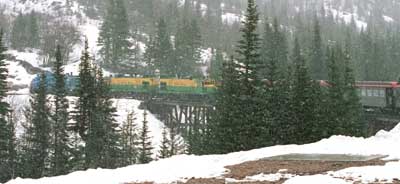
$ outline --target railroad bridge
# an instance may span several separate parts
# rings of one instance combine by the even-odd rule
[[[205,126],[210,120],[213,112],[215,108],[215,100],[213,96],[204,94],[203,95],[197,94],[135,94],[136,98],[143,101],[140,108],[147,109],[166,125],[167,127],[176,129],[178,133],[185,137],[189,134],[190,128],[196,127],[201,128],[205,128]]]
[[[154,93],[152,94],[131,94],[137,99],[142,100],[141,108],[147,109],[170,128],[176,128],[181,135],[187,136],[191,127],[204,127],[210,120],[215,108],[215,96],[208,94],[158,94]],[[394,111],[379,111],[375,110],[370,112],[370,107],[364,106],[363,120],[366,124],[367,128],[367,135],[370,136],[374,135],[380,130],[390,130],[396,126],[400,121],[400,112]]]

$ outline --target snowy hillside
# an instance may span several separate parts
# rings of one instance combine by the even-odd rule
[[[393,146],[398,144],[400,140],[400,125],[389,132],[381,131],[375,136],[367,139],[363,138],[336,136],[312,144],[300,145],[278,146],[243,152],[233,153],[225,155],[195,156],[182,155],[144,165],[136,165],[114,170],[110,170],[100,169],[77,172],[64,176],[45,178],[36,180],[24,179],[16,179],[6,184],[59,184],[82,183],[115,184],[133,182],[153,181],[157,183],[172,183],[176,181],[185,181],[191,178],[210,178],[219,177],[230,172],[225,167],[231,165],[262,159],[267,157],[292,153],[344,154],[359,155],[389,155],[385,158],[389,162],[381,166],[354,167],[336,171],[307,176],[297,176],[290,173],[283,174],[279,173],[273,174],[268,174],[258,173],[253,176],[247,176],[245,181],[276,181],[285,177],[289,178],[284,184],[311,184],[332,183],[336,184],[349,183],[349,181],[367,183],[382,181],[390,182],[400,177],[400,161],[394,161],[400,159],[400,150],[394,148]],[[236,180],[227,178],[225,181],[234,181]],[[282,171],[286,169],[283,165]]]
[[[14,17],[20,13],[28,13],[32,11],[39,13],[47,14],[57,16],[57,20],[52,21],[60,20],[69,22],[76,26],[80,34],[80,42],[74,46],[70,55],[70,59],[64,67],[66,73],[78,76],[80,59],[83,48],[83,42],[86,38],[89,44],[91,55],[95,58],[98,50],[97,43],[101,21],[88,18],[83,11],[83,7],[79,5],[77,1],[53,0],[28,0],[24,1],[18,0],[8,0],[4,1],[0,1],[0,6],[6,10],[4,13]],[[24,51],[10,50],[6,53],[11,57],[6,62],[9,69],[9,76],[7,80],[11,89],[9,93],[8,101],[14,110],[17,123],[17,135],[21,135],[23,130],[20,123],[24,121],[24,115],[26,107],[29,106],[30,93],[29,90],[30,84],[34,77],[42,70],[51,70],[51,68],[42,67],[42,63],[43,57],[38,49],[28,49]],[[113,99],[114,105],[117,109],[117,115],[116,120],[120,125],[125,121],[128,114],[134,111],[138,128],[143,118],[143,110],[139,110],[140,101],[129,99]],[[155,149],[153,151],[155,157],[158,152],[159,146],[161,139],[162,130],[165,125],[149,112],[148,116],[150,135],[152,138],[152,145]],[[76,99],[70,96],[71,108]],[[111,76],[110,72],[104,70],[104,76]]]

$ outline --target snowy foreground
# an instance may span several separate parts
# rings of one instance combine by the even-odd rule
[[[195,156],[182,155],[144,165],[135,165],[123,168],[113,170],[99,169],[77,172],[65,176],[37,179],[39,180],[23,179],[16,179],[6,184],[68,184],[75,183],[117,184],[130,182],[153,181],[157,183],[170,183],[178,180],[183,181],[189,177],[204,178],[217,177],[227,172],[224,166],[233,165],[241,163],[260,159],[271,156],[292,153],[309,153],[332,154],[374,155],[377,154],[388,155],[387,160],[395,160],[400,159],[400,149],[397,148],[400,142],[400,124],[390,132],[382,131],[375,136],[367,139],[341,136],[334,136],[316,143],[305,145],[299,145],[277,146],[243,152],[232,153],[225,155]],[[396,178],[400,178],[400,161],[388,162],[385,166],[373,166],[354,168],[350,168],[335,172],[329,172],[325,175],[303,176],[289,176],[290,179],[285,182],[287,184],[296,184],[301,183],[314,184],[329,183],[335,184],[348,183],[340,178],[350,178],[365,183],[372,182],[376,180],[386,180],[389,182]],[[247,180],[260,181],[272,181],[277,180],[281,177],[289,177],[278,174],[272,175],[261,175],[249,176]]]

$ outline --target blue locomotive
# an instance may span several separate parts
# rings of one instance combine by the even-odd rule
[[[79,82],[79,77],[70,75],[66,75],[65,78],[65,85],[68,93],[72,93],[77,89]],[[46,82],[47,89],[50,90],[47,92],[51,93],[55,86],[56,79],[55,78],[54,74],[50,72],[45,72]],[[33,92],[37,91],[37,88],[38,90],[40,84],[41,76],[39,73],[32,81],[30,87],[30,91]]]

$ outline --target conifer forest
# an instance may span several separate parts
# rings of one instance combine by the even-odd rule
[[[0,0],[0,183],[30,183],[21,179],[58,178],[54,176],[74,176],[81,171],[93,172],[100,168],[118,172],[118,168],[141,167],[147,171],[150,167],[164,168],[163,163],[174,165],[173,161],[190,163],[191,156],[200,159],[218,155],[225,156],[265,149],[275,157],[273,150],[287,147],[288,154],[308,152],[315,154],[321,153],[355,155],[363,155],[361,148],[354,152],[333,143],[323,151],[313,151],[313,145],[340,139],[371,140],[382,134],[382,130],[395,132],[400,116],[400,1],[395,0],[97,0]],[[122,181],[123,177],[117,183],[144,182],[173,183],[156,177],[158,169],[151,178],[146,178],[139,174],[137,181]],[[195,180],[204,177],[197,169],[197,175],[184,175],[187,183],[207,184],[206,180]],[[393,151],[365,151],[369,155],[387,155],[395,161],[400,159]],[[237,181],[253,181],[249,174],[239,178],[232,174]],[[281,183],[301,174],[290,173],[291,177],[280,175]],[[225,164],[225,168],[235,174],[235,164]],[[38,183],[59,183],[54,180],[38,180]],[[320,183],[341,183],[323,179]],[[104,179],[98,183],[115,183]],[[215,161],[207,166],[212,167],[219,162]],[[335,175],[332,179],[347,178]],[[396,182],[385,177],[383,181]],[[276,168],[267,164],[263,168]],[[295,145],[297,151],[289,151]],[[326,170],[340,170],[347,167]],[[362,179],[359,183],[369,183]]]

